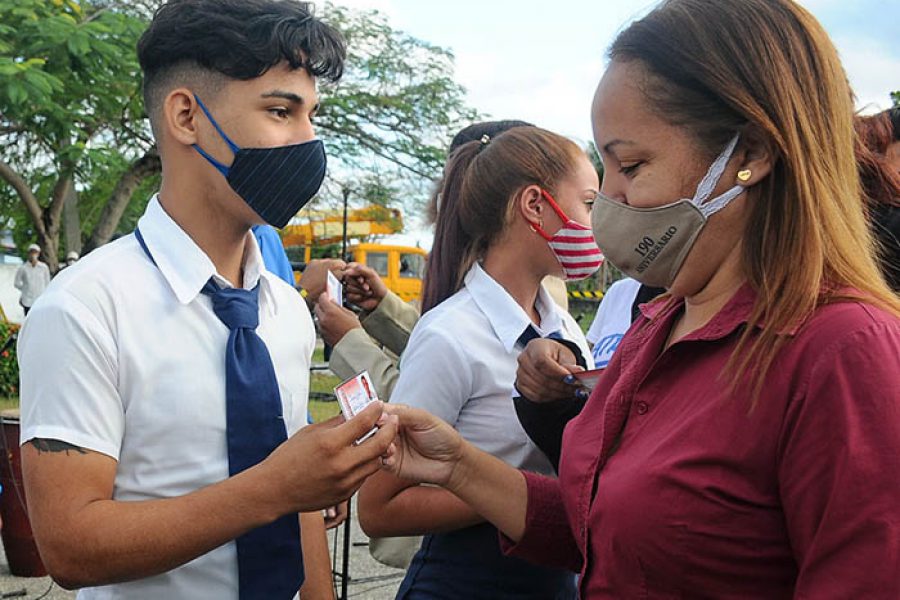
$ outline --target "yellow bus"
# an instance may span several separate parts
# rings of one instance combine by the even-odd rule
[[[388,245],[377,243],[361,243],[349,247],[347,251],[352,261],[369,266],[378,273],[385,282],[388,288],[407,302],[420,302],[422,290],[422,281],[425,270],[426,251],[420,248],[396,245]]]

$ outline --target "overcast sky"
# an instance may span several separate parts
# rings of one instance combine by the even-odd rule
[[[339,4],[376,9],[386,14],[392,26],[432,43],[451,49],[456,57],[456,79],[467,88],[469,101],[475,108],[496,118],[521,118],[561,133],[586,139],[590,137],[589,108],[592,92],[604,68],[605,52],[618,30],[656,4],[642,0],[556,0],[552,1],[486,0],[425,1],[421,0],[338,0]],[[838,48],[862,107],[886,108],[889,104],[888,92],[900,88],[900,3],[896,0],[804,0],[800,2],[821,20]]]
[[[386,15],[392,27],[451,50],[456,55],[456,80],[467,89],[469,105],[493,118],[519,118],[585,142],[591,138],[589,109],[593,91],[604,69],[606,50],[618,31],[657,3],[643,0],[556,0],[539,2],[531,0],[336,0],[337,4],[378,10]],[[800,0],[821,21],[838,48],[859,101],[859,107],[871,113],[890,106],[889,91],[900,89],[900,0]]]

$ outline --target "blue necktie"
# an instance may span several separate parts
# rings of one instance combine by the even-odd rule
[[[251,290],[219,287],[212,278],[203,286],[202,293],[210,296],[214,313],[230,330],[225,352],[226,378],[226,432],[230,476],[235,475],[259,463],[288,438],[282,411],[282,404],[274,367],[264,341],[255,333],[259,323],[259,285]],[[235,540],[237,549],[240,600],[264,599],[289,600],[297,593],[304,579],[298,514],[288,514],[271,523],[250,531]],[[143,249],[155,263],[138,229],[135,234]]]
[[[516,345],[520,347],[520,349],[524,349],[530,341],[541,337],[540,335],[534,326],[529,324],[517,340]],[[550,333],[546,336],[548,338],[562,340],[564,338],[560,330],[557,330]]]
[[[255,331],[259,323],[259,284],[251,290],[235,288],[221,288],[210,278],[201,291],[211,298],[214,313],[230,330],[225,352],[226,372],[226,429],[230,475],[235,475],[261,462],[287,438],[279,389],[273,365],[265,344]],[[272,523],[251,531],[236,539],[238,560],[240,599],[291,599],[304,581],[298,514],[288,514]]]

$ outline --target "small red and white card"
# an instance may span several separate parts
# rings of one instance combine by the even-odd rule
[[[583,386],[591,390],[594,388],[600,376],[605,369],[595,369],[593,370],[578,372],[572,374],[578,381]]]
[[[367,371],[363,371],[346,380],[334,388],[335,395],[339,403],[344,418],[348,421],[361,412],[371,403],[378,400],[375,387]],[[355,442],[358,444],[363,442],[377,431],[377,426]]]

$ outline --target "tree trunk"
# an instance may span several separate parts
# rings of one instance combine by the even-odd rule
[[[153,147],[131,165],[120,178],[112,192],[90,237],[84,247],[85,254],[108,242],[116,231],[122,216],[136,189],[144,179],[161,171],[161,163],[157,150]]]
[[[57,231],[55,238],[44,233],[38,231],[38,245],[42,248],[41,256],[48,266],[51,274],[55,274],[59,270],[58,245],[58,240],[59,236]]]
[[[32,220],[44,260],[49,266],[51,273],[56,273],[59,264],[58,257],[59,219],[63,200],[72,184],[71,173],[64,173],[58,178],[53,190],[50,205],[46,210],[42,208],[36,196],[24,178],[8,164],[0,159],[0,178],[4,179],[14,188]]]
[[[79,196],[73,185],[69,190],[66,197],[63,212],[63,231],[65,242],[65,247],[67,252],[75,251],[80,255],[82,250],[81,225],[79,211]]]

